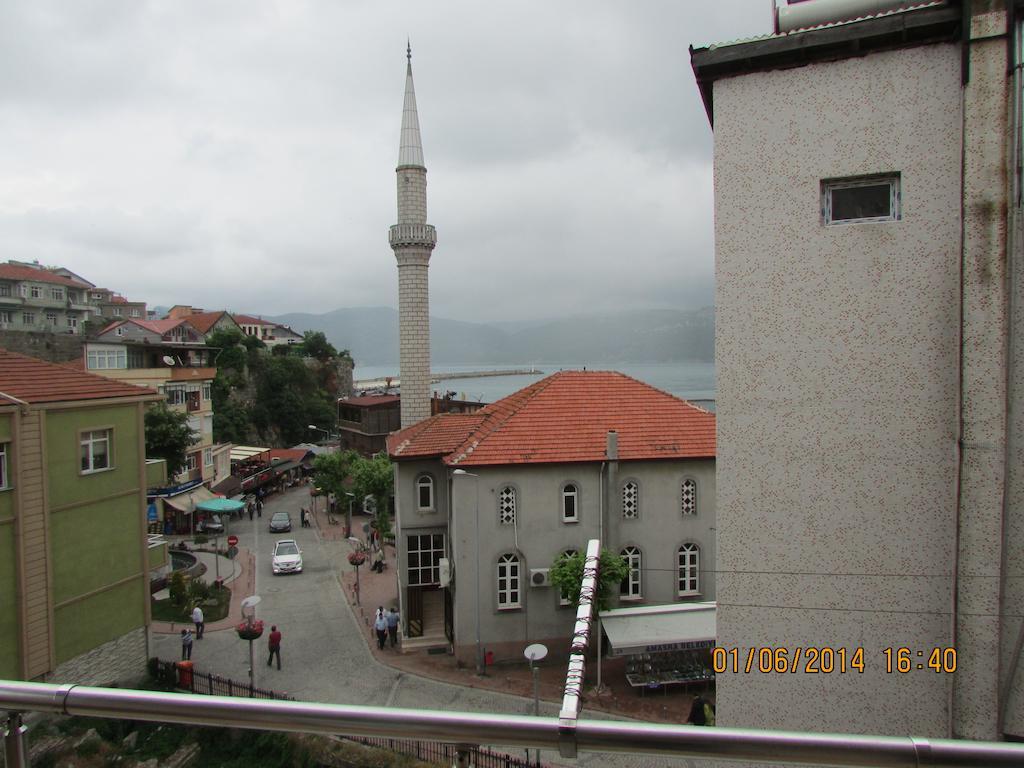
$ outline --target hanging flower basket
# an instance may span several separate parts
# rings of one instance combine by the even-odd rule
[[[348,560],[350,564],[357,567],[364,564],[366,561],[366,557],[365,553],[361,552],[351,552],[348,556]]]
[[[239,623],[236,627],[236,632],[241,639],[246,640],[253,640],[257,639],[262,635],[264,624],[262,620],[256,620],[251,624],[246,621]]]

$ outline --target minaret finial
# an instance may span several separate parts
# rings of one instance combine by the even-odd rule
[[[409,38],[407,36],[407,59],[410,65],[411,65],[411,43]]]

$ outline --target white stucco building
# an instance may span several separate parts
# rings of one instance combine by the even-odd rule
[[[388,450],[396,466],[397,548],[400,590],[408,646],[423,642],[453,646],[460,659],[472,664],[479,643],[497,659],[522,659],[523,648],[531,642],[547,642],[552,655],[565,654],[575,611],[550,582],[548,569],[565,551],[585,551],[588,539],[600,538],[605,548],[626,557],[632,570],[621,586],[620,605],[652,605],[715,600],[715,415],[621,373],[570,371],[553,374],[472,414],[440,414],[390,436]]]
[[[718,722],[727,726],[995,739],[1024,737],[1024,521],[1021,389],[1022,367],[1016,351],[1021,319],[1019,75],[1021,35],[1002,3],[929,3],[905,10],[854,9],[852,22],[829,15],[839,4],[816,0],[792,6],[811,28],[691,50],[692,64],[714,130],[718,456],[718,643],[744,659],[752,649],[809,649],[846,650],[848,659],[863,648],[863,670],[718,675]],[[938,648],[941,672],[929,668]]]

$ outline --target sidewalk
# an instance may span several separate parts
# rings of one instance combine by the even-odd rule
[[[254,555],[248,549],[240,547],[233,562],[238,568],[231,576],[231,599],[228,613],[225,618],[214,622],[206,622],[204,632],[216,631],[233,628],[241,619],[241,601],[255,593],[255,580]],[[153,621],[150,626],[151,632],[163,634],[178,634],[182,628],[194,628],[192,622],[176,622],[170,623]],[[209,570],[203,575],[210,576]],[[229,583],[226,577],[224,583]]]
[[[343,572],[338,574],[342,589],[363,632],[369,650],[376,660],[398,670],[446,683],[533,698],[533,679],[528,664],[501,664],[488,668],[485,676],[476,676],[475,669],[459,666],[450,654],[433,654],[423,651],[401,653],[400,648],[378,650],[373,624],[378,605],[388,611],[392,607],[398,608],[398,585],[394,546],[385,546],[387,568],[381,575],[371,571],[368,563],[359,569],[360,601],[356,602],[356,572],[345,560]],[[597,710],[615,715],[653,722],[686,723],[693,696],[699,693],[714,700],[713,692],[704,687],[674,687],[648,692],[632,688],[625,679],[625,658],[605,658],[602,663],[602,693],[596,693],[596,661],[588,658],[587,681],[583,698],[583,710]],[[552,661],[539,664],[538,685],[539,698],[545,701],[561,704],[566,670],[565,661]],[[343,539],[339,526],[328,525],[326,514],[316,515],[315,524],[339,530],[338,535],[329,538]],[[359,531],[368,518],[356,516],[352,526]],[[326,539],[325,530],[321,526],[320,535]]]

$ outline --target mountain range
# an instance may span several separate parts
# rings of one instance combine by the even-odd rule
[[[478,323],[431,317],[431,359],[450,364],[527,364],[571,362],[595,366],[604,363],[650,363],[714,360],[714,308],[707,307],[696,310],[640,310],[579,316],[553,320],[506,323]],[[398,363],[398,312],[390,307],[341,308],[324,314],[292,313],[265,318],[289,326],[297,331],[321,330],[336,348],[349,350],[358,365],[385,365]]]

